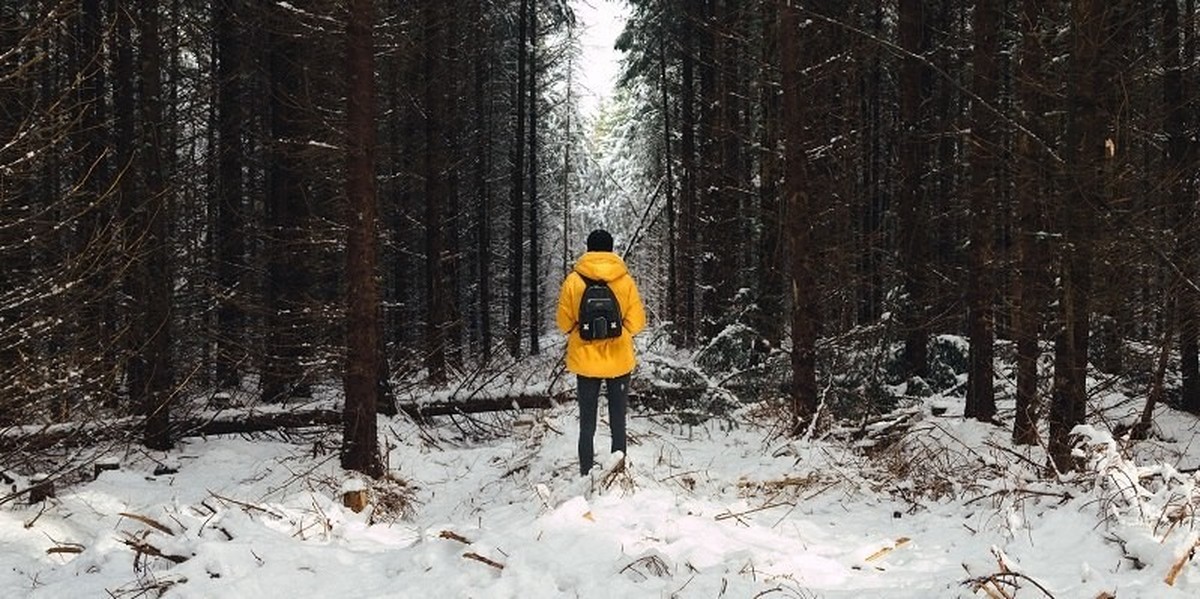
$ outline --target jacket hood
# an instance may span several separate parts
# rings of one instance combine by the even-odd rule
[[[576,263],[575,270],[589,278],[611,282],[627,274],[628,270],[622,258],[613,252],[586,252]]]

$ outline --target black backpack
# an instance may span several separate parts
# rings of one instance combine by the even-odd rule
[[[586,285],[580,303],[578,320],[581,338],[587,341],[620,337],[622,329],[622,321],[619,303],[611,289],[605,281],[592,279],[577,273]]]

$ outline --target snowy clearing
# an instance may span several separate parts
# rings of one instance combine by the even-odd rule
[[[841,442],[780,440],[750,410],[697,425],[682,424],[670,416],[632,413],[628,469],[597,483],[575,477],[576,407],[566,406],[481,422],[491,434],[464,435],[446,419],[438,427],[419,427],[406,418],[382,419],[388,467],[396,480],[372,486],[373,506],[359,514],[340,505],[349,478],[337,466],[335,435],[191,439],[169,455],[129,454],[93,482],[64,490],[44,504],[6,506],[0,513],[0,584],[15,597],[256,597],[661,597],[1193,597],[1200,588],[1200,566],[1182,559],[1196,543],[1197,477],[1174,469],[1200,465],[1195,420],[1165,413],[1157,421],[1188,423],[1133,453],[1120,451],[1096,431],[1091,473],[1072,482],[1052,483],[1034,474],[1041,452],[1011,448],[1004,428],[924,414],[904,443],[866,455]],[[596,447],[608,447],[603,417]],[[1175,566],[1174,586],[1164,583]]]

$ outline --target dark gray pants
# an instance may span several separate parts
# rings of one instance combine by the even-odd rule
[[[580,410],[580,434],[578,446],[581,474],[587,475],[594,463],[594,452],[593,439],[597,423],[598,402],[601,382],[605,382],[612,442],[611,452],[626,451],[626,412],[628,400],[630,374],[619,377],[608,379],[595,378],[578,375],[577,380],[578,401]]]

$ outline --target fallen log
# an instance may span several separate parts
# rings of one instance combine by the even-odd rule
[[[495,398],[477,398],[464,401],[456,401],[421,403],[403,403],[398,405],[399,410],[418,420],[436,416],[495,412],[499,411],[552,408],[559,404],[574,400],[574,394],[560,393],[553,396],[541,395],[523,395]]]
[[[436,416],[468,414],[531,409],[547,409],[576,400],[574,392],[561,392],[551,396],[547,395],[522,395],[493,398],[473,398],[468,400],[424,403],[402,403],[397,406],[399,410],[418,420]],[[629,393],[629,401],[631,405],[643,405],[652,409],[665,409],[701,397],[708,389],[696,387],[687,388],[653,388]]]
[[[175,438],[252,433],[277,430],[341,425],[343,415],[339,410],[310,408],[291,411],[244,411],[226,410],[218,416],[206,415],[186,415],[176,418],[171,425]],[[76,447],[116,441],[139,439],[143,422],[140,418],[126,417],[103,422],[92,422],[76,424],[66,423],[34,428],[12,428],[0,434],[0,452],[37,452],[57,446]],[[397,405],[398,409],[416,420],[423,421],[433,417],[535,409],[547,409],[576,400],[573,392],[562,392],[554,395],[526,395],[424,403],[410,402]],[[652,389],[630,394],[631,405],[645,404],[653,408],[670,402],[698,396],[705,390],[686,388]]]

